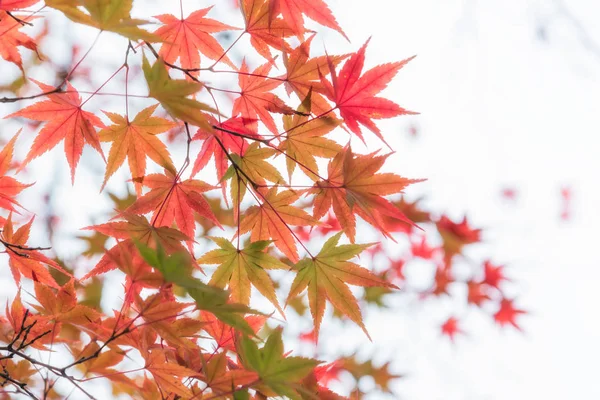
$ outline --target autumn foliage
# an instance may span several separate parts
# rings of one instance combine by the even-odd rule
[[[433,265],[431,286],[417,290],[419,300],[456,295],[498,323],[518,327],[519,304],[504,294],[505,269],[491,260],[471,260],[464,249],[482,241],[482,234],[465,219],[456,219],[428,210],[408,195],[420,180],[389,171],[394,156],[386,140],[392,133],[380,129],[376,121],[411,114],[386,87],[413,57],[374,66],[368,61],[368,41],[348,55],[316,44],[314,26],[351,40],[352,34],[340,26],[324,0],[242,0],[238,2],[199,2],[198,9],[186,10],[173,0],[170,13],[139,18],[132,15],[133,0],[0,0],[0,68],[19,68],[20,78],[2,89],[12,93],[0,99],[2,117],[22,124],[18,132],[0,130],[0,218],[1,268],[9,269],[18,291],[0,318],[0,399],[21,395],[36,399],[98,398],[93,385],[103,385],[114,394],[139,399],[261,399],[279,395],[294,399],[337,399],[362,396],[355,383],[370,375],[379,390],[388,391],[396,375],[383,365],[349,356],[324,360],[299,356],[284,346],[289,313],[312,318],[313,331],[296,334],[301,342],[318,343],[328,306],[334,318],[347,321],[370,337],[363,315],[368,305],[383,307],[385,298],[409,287],[404,267],[417,257]],[[39,196],[27,167],[44,159],[49,151],[60,152],[75,184],[85,147],[104,169],[96,188],[105,195],[111,184],[127,175],[128,195],[109,193],[114,203],[112,216],[79,229],[89,248],[76,260],[61,259],[60,250],[30,240],[31,230],[40,222],[18,202],[25,196]],[[96,41],[83,51],[73,48],[73,62],[62,72],[41,51],[40,42],[53,33],[43,25],[46,18],[59,18],[66,26],[85,25],[102,37],[113,36],[116,67],[103,76],[104,84],[93,85],[85,59],[96,50]],[[466,330],[457,316],[440,321],[441,332],[453,341]],[[42,82],[29,76],[30,67],[41,62],[55,77]],[[331,390],[345,370],[354,379],[341,394]],[[106,296],[118,297],[120,308],[107,310],[100,302]],[[218,11],[234,15],[234,26],[213,17]],[[457,263],[471,264],[470,274],[455,275]],[[388,246],[406,242],[410,250],[400,255]],[[118,81],[121,93],[103,92],[104,87]],[[107,96],[118,111],[105,111]],[[148,89],[142,96],[131,92],[140,86]]]

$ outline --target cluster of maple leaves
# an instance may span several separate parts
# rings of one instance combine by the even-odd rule
[[[516,324],[519,311],[501,289],[506,280],[502,267],[486,260],[467,281],[453,277],[454,264],[465,261],[464,248],[481,241],[480,231],[444,216],[434,217],[416,202],[387,198],[420,181],[383,171],[390,154],[353,152],[349,139],[388,145],[375,121],[413,113],[379,94],[411,59],[364,68],[368,41],[353,54],[312,56],[315,33],[306,28],[305,17],[346,37],[324,0],[240,0],[239,5],[240,26],[234,27],[208,17],[212,7],[194,10],[187,17],[168,14],[155,16],[156,30],[143,29],[149,21],[131,17],[131,0],[0,0],[0,57],[22,70],[22,83],[13,85],[14,97],[0,98],[0,104],[17,103],[18,109],[4,117],[21,121],[25,127],[5,144],[0,153],[0,240],[17,287],[32,283],[34,304],[24,306],[22,289],[0,318],[0,383],[11,390],[0,390],[0,398],[14,392],[34,398],[63,398],[56,382],[67,381],[80,396],[95,398],[88,383],[100,377],[111,384],[113,393],[146,399],[264,398],[269,397],[341,399],[327,387],[345,369],[357,379],[371,375],[381,390],[389,391],[388,363],[380,367],[348,357],[327,364],[285,352],[282,337],[285,328],[266,327],[269,316],[250,307],[253,288],[284,317],[286,305],[303,315],[306,299],[315,330],[304,337],[316,342],[328,303],[339,317],[350,319],[368,335],[359,304],[349,285],[365,287],[364,300],[382,306],[384,297],[406,285],[402,267],[413,258],[429,259],[436,267],[433,285],[422,296],[450,295],[452,285],[466,285],[468,303],[481,308],[484,303],[498,305],[493,317],[500,325]],[[88,272],[47,255],[50,250],[28,242],[34,219],[25,220],[17,198],[28,186],[11,176],[62,143],[73,183],[85,145],[96,151],[105,166],[102,190],[126,161],[134,193],[126,200],[116,199],[114,218],[84,229],[94,232],[85,255],[98,261]],[[29,79],[19,47],[38,52],[39,37],[32,38],[21,30],[44,20],[46,13],[123,37],[123,62],[105,82],[83,100],[76,82],[86,79],[85,54],[74,47],[72,65],[52,84]],[[124,278],[121,308],[108,314],[100,308],[103,275],[118,270]],[[91,104],[108,82],[124,78],[124,112],[99,112]],[[411,254],[390,260],[382,243],[360,243],[357,227],[372,226],[384,240],[409,239]],[[245,36],[263,63],[254,68],[230,55]],[[128,92],[129,82],[144,79],[152,105],[142,108]],[[284,270],[292,283],[283,306],[269,270]],[[32,351],[56,352],[59,347],[71,353],[71,361],[60,363],[34,357]],[[181,166],[172,161],[172,138],[186,141],[187,155]],[[373,271],[359,254],[388,257],[386,270]],[[452,339],[462,330],[458,319],[451,316],[440,329]],[[15,161],[15,146],[31,136],[35,138],[23,160]],[[227,30],[240,35],[226,50],[214,34]],[[214,85],[215,76],[237,74],[237,87]],[[422,228],[433,227],[442,243],[431,248]],[[214,161],[214,177],[210,184],[195,177],[209,168]],[[322,237],[319,251],[310,251],[309,240]],[[149,173],[148,159],[163,172]],[[197,141],[201,150],[195,155],[189,151]],[[285,176],[276,160],[285,160]],[[220,198],[205,194],[220,189]],[[31,96],[18,94],[31,86]],[[130,107],[142,110],[130,116]]]

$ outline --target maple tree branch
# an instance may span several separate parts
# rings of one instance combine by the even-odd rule
[[[29,26],[33,26],[33,24],[27,21],[21,19],[17,17],[9,11],[6,11],[6,14],[23,26],[27,25]]]
[[[320,176],[318,172],[312,170],[312,169],[288,154],[286,152],[271,144],[271,140],[264,139],[258,138],[248,135],[243,134],[227,129],[213,125],[212,127],[217,130],[239,137],[259,142],[264,144],[288,158],[293,161],[298,165],[302,167],[317,177],[322,180],[327,180],[321,176]],[[267,187],[269,186],[263,185],[257,185],[257,187]]]
[[[191,73],[192,70],[180,67],[171,63],[167,62],[164,58],[160,57],[158,53],[150,43],[144,40],[144,44],[148,47],[155,57],[156,59],[160,59],[167,66],[173,69],[174,69],[178,70],[182,72],[195,82],[203,84],[198,78],[194,77]]]
[[[21,251],[34,251],[51,250],[51,247],[29,247],[10,243],[0,238],[0,242],[7,250],[20,257],[29,258],[29,255],[25,253],[21,253]]]
[[[286,78],[275,77],[259,74],[257,74],[249,72],[238,71],[232,70],[217,70],[211,69],[210,71],[214,73],[228,73],[247,76],[267,79],[274,80],[282,82],[286,82],[289,80]],[[200,69],[187,69],[187,71],[198,71],[202,69]]]
[[[33,399],[39,400],[40,399],[27,388],[27,384],[19,381],[11,377],[5,367],[3,367],[3,372],[0,372],[0,377],[6,381],[0,383],[0,387],[5,386],[6,383],[10,383],[15,386],[17,391],[28,396]]]
[[[29,96],[16,97],[10,98],[6,97],[0,98],[0,103],[12,103],[17,102],[23,100],[28,100],[49,95],[52,94],[62,92],[62,88],[66,83],[70,77],[89,54],[97,42],[102,31],[99,31],[91,46],[77,63],[73,67],[67,74],[60,84],[58,85],[52,90]],[[40,9],[38,12],[42,10]]]
[[[0,98],[0,103],[12,103],[17,102],[23,100],[29,100],[34,99],[52,94],[61,92],[61,86],[58,86],[52,90],[40,93],[34,95],[18,97],[4,97]]]
[[[221,141],[218,137],[214,136],[217,142],[231,163],[235,170],[240,172],[252,186],[254,190],[251,192],[260,205],[260,200],[256,197],[255,192],[262,198],[264,203],[268,205],[290,232],[295,239],[304,249],[310,256],[314,258],[312,254],[305,245],[298,237],[292,228],[287,224],[283,218],[277,211],[274,207],[266,198],[260,191],[256,190],[259,186],[237,165],[233,159],[229,154]],[[239,236],[239,229],[238,234]]]
[[[237,43],[244,35],[247,32],[245,31],[238,36],[224,52],[210,67],[202,69],[197,69],[200,70],[207,70],[213,72],[214,72],[213,69],[227,54]]]

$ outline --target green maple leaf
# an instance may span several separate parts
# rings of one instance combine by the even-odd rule
[[[171,79],[163,61],[159,59],[151,66],[144,55],[142,68],[149,88],[149,96],[154,98],[159,101],[164,108],[173,116],[191,124],[205,129],[210,131],[212,128],[206,116],[203,112],[217,113],[217,111],[205,104],[193,99],[186,97],[199,91],[204,86],[198,82],[191,82],[181,79]]]
[[[160,37],[144,30],[138,27],[140,25],[147,24],[147,21],[138,19],[132,19],[130,15],[133,4],[133,0],[45,0],[46,5],[62,12],[71,20],[103,30],[117,33],[131,40],[143,40],[153,42],[161,41]],[[89,14],[84,13],[79,7],[82,6]]]
[[[186,253],[176,253],[167,257],[160,244],[155,250],[137,242],[136,245],[141,255],[148,264],[161,272],[165,280],[183,288],[194,300],[198,309],[212,313],[218,319],[230,326],[250,336],[255,336],[254,331],[244,318],[244,314],[253,314],[262,315],[261,313],[250,308],[246,305],[229,301],[230,296],[229,292],[214,286],[206,284],[191,275],[191,261]]]
[[[243,337],[238,343],[238,353],[241,357],[241,361],[245,368],[257,372],[261,380],[262,384],[256,386],[257,390],[268,396],[274,395],[269,391],[271,391],[280,396],[285,396],[293,400],[300,398],[297,390],[301,390],[301,386],[300,381],[304,378],[321,362],[317,360],[302,357],[284,356],[284,350],[282,338],[282,330],[277,328],[269,337],[263,347],[259,349],[256,343],[247,337]]]
[[[250,299],[251,289],[251,284],[276,307],[279,312],[284,315],[275,293],[275,288],[271,279],[265,269],[289,269],[289,267],[274,257],[266,253],[265,249],[270,245],[271,241],[257,241],[248,245],[243,249],[238,249],[229,241],[222,238],[210,237],[220,248],[208,252],[198,260],[198,264],[219,264],[208,284],[221,288],[228,286],[231,292],[233,301],[247,305]]]
[[[348,260],[358,255],[372,244],[354,244],[338,245],[342,231],[326,241],[321,251],[315,257],[301,260],[296,266],[298,273],[292,284],[288,298],[288,301],[301,293],[308,287],[309,307],[314,320],[315,328],[315,334],[318,335],[327,299],[332,304],[334,308],[360,326],[368,336],[357,301],[349,289],[348,284],[366,287],[378,286],[398,289],[395,285],[387,282],[368,270]]]

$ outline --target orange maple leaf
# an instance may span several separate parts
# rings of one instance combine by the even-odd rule
[[[301,43],[292,51],[288,53],[283,53],[283,62],[286,69],[286,74],[280,78],[285,79],[285,87],[289,95],[292,91],[301,99],[305,99],[311,91],[311,104],[310,111],[317,115],[321,115],[331,111],[332,107],[322,94],[326,90],[320,80],[320,74],[328,74],[330,65],[336,66],[347,56],[322,56],[309,58],[310,50],[310,46],[314,36],[310,36],[307,40]]]
[[[276,95],[270,92],[282,84],[283,80],[275,79],[265,78],[271,69],[271,65],[267,63],[257,68],[251,73],[248,72],[248,68],[244,60],[240,69],[239,80],[240,92],[233,105],[232,115],[236,115],[241,114],[242,117],[250,119],[259,120],[273,133],[277,135],[278,131],[275,122],[271,113],[293,114],[295,111],[288,106]]]
[[[281,13],[284,19],[289,25],[292,30],[302,39],[303,35],[306,31],[303,14],[314,21],[324,26],[328,27],[337,31],[349,40],[337,22],[333,14],[327,5],[323,0],[270,0],[271,13],[271,17],[275,16]]]
[[[175,173],[175,168],[165,144],[159,140],[156,135],[167,131],[177,125],[173,121],[151,116],[158,105],[157,104],[140,111],[132,121],[118,114],[105,112],[107,116],[114,124],[104,129],[98,133],[101,142],[112,142],[108,158],[105,176],[102,187],[103,189],[107,181],[123,163],[127,157],[136,192],[140,196],[142,192],[141,181],[145,174],[146,168],[146,156],[165,168]]]
[[[147,356],[145,369],[151,373],[158,387],[167,393],[173,393],[183,397],[184,398],[191,398],[192,394],[189,388],[182,383],[182,377],[186,377],[197,376],[199,373],[190,369],[175,363],[166,361],[167,358],[163,351],[156,349]]]
[[[387,237],[392,237],[386,228],[383,216],[391,217],[409,224],[413,224],[403,213],[388,200],[381,196],[399,193],[408,185],[423,181],[419,179],[408,179],[392,173],[376,173],[383,165],[389,155],[377,156],[373,153],[365,155],[354,154],[350,148],[346,148],[330,161],[328,168],[328,179],[324,181],[318,181],[309,193],[316,194],[314,205],[314,217],[319,220],[332,208],[337,218],[348,237],[353,243],[356,235],[356,223],[355,214],[378,229]]]
[[[88,322],[94,321],[100,318],[100,313],[89,307],[77,303],[77,297],[74,285],[74,280],[72,279],[57,290],[58,291],[38,282],[34,282],[34,287],[36,296],[36,300],[40,303],[40,307],[34,306],[40,314],[46,316],[49,320],[53,320],[57,322],[67,322],[73,324],[84,324]]]
[[[178,57],[181,63],[181,67],[185,69],[198,69],[200,65],[200,52],[212,59],[225,63],[235,69],[236,67],[224,53],[223,46],[210,34],[223,31],[239,29],[205,17],[213,6],[195,11],[186,18],[181,19],[169,14],[160,15],[153,17],[165,24],[153,32],[164,40],[158,54],[168,63],[174,64]],[[189,71],[194,76],[198,76],[199,71]]]
[[[245,212],[239,228],[239,234],[243,234],[247,232],[251,231],[251,241],[255,242],[263,240],[273,240],[276,247],[284,253],[292,262],[298,262],[298,254],[294,236],[289,226],[314,226],[317,222],[314,218],[300,208],[291,205],[299,199],[301,193],[296,192],[289,190],[278,192],[277,188],[272,188],[268,190],[257,189],[263,193],[262,197],[263,203],[258,206],[252,206]]]
[[[23,184],[11,177],[5,176],[11,165],[14,150],[14,146],[20,130],[0,152],[0,208],[3,208],[9,211],[16,212],[13,206],[21,206],[14,198],[24,189],[32,185],[33,184]]]
[[[272,47],[277,50],[288,53],[291,49],[285,38],[295,35],[294,30],[290,27],[286,21],[278,18],[273,18],[270,6],[270,0],[240,0],[240,6],[245,20],[246,32],[251,35],[251,44],[257,51],[262,56],[267,59],[271,63],[275,62],[268,47]]]
[[[12,18],[4,11],[0,11],[0,57],[15,64],[23,71],[22,60],[21,56],[16,46],[21,46],[37,52],[37,45],[33,39],[19,30],[24,26]],[[28,21],[34,19],[31,17],[24,17],[16,16],[24,21]],[[0,10],[3,8],[4,3],[0,0]]]
[[[22,9],[33,5],[39,2],[39,0],[4,0],[0,1],[0,10],[11,11]]]
[[[104,157],[98,136],[94,127],[104,127],[102,121],[95,115],[82,109],[81,98],[76,90],[67,81],[67,93],[54,93],[47,95],[48,99],[34,104],[18,111],[6,117],[22,117],[38,121],[44,121],[48,122],[41,130],[35,139],[31,148],[20,168],[22,168],[33,159],[54,148],[64,138],[64,148],[67,160],[71,170],[71,178],[74,183],[75,170],[82,154],[84,144],[87,143]],[[43,91],[50,92],[56,88],[34,81]]]
[[[44,265],[51,267],[59,271],[68,276],[72,276],[59,265],[59,264],[45,256],[36,248],[27,247],[27,243],[34,217],[26,224],[20,227],[15,231],[13,226],[11,213],[5,223],[3,229],[0,233],[0,238],[5,246],[9,259],[9,265],[13,276],[18,286],[22,275],[31,280],[56,288],[60,288],[48,270]]]

